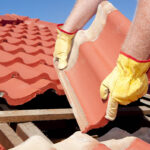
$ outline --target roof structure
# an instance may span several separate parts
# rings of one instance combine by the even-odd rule
[[[127,33],[130,26],[130,21],[114,7],[110,2],[104,1],[99,6],[96,15],[95,19],[90,27],[86,30],[81,30],[76,34],[73,45],[71,53],[69,59],[68,67],[62,71],[58,71],[59,77],[64,88],[65,92],[72,107],[76,118],[81,130],[84,132],[86,132],[92,129],[101,127],[107,124],[109,122],[104,117],[106,112],[107,102],[102,100],[100,97],[100,93],[99,91],[100,85],[103,80],[112,70],[115,66],[118,55]],[[55,64],[57,67],[57,62]]]
[[[56,72],[53,66],[53,56],[54,47],[56,36],[56,24],[43,21],[41,21],[38,19],[33,19],[26,17],[15,15],[11,15],[7,14],[0,17],[0,95],[5,98],[10,105],[19,105],[29,101],[38,94],[44,93],[47,89],[54,89],[58,95],[65,94],[59,80]]]

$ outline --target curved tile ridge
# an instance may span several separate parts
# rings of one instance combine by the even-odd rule
[[[4,15],[0,15],[0,25],[13,24],[18,24],[24,21],[20,20],[19,20],[13,17],[8,15],[8,14]]]
[[[98,141],[90,136],[86,134],[84,134],[78,131],[79,132],[76,132],[68,138],[64,140],[61,142],[54,144],[53,143],[53,147],[57,149],[58,150],[65,150],[63,149],[68,150],[111,150],[103,144],[102,144]]]
[[[113,139],[106,141],[102,142],[95,139],[87,134],[84,134],[78,131],[79,132],[76,132],[72,135],[66,139],[60,142],[53,144],[47,142],[43,137],[37,136],[33,136],[28,139],[24,142],[17,146],[9,150],[23,150],[30,149],[28,150],[34,149],[43,150],[43,146],[46,150],[50,149],[48,150],[149,150],[150,148],[150,144],[147,143],[142,140],[135,137],[126,137],[122,139],[116,139],[118,140]],[[40,144],[39,146],[38,144],[39,142]],[[36,146],[38,145],[38,147]]]
[[[36,26],[40,29],[45,29],[43,30],[47,29],[51,30],[51,32],[55,37],[57,33],[56,32],[56,25],[57,25],[56,23],[52,23],[44,21],[42,21],[36,18],[34,19],[30,18],[26,16],[21,16],[14,14],[6,14],[4,15],[0,15],[0,24],[5,25],[12,24],[12,23],[16,25],[19,25],[21,27],[22,25],[22,27],[26,26],[24,27],[31,26]]]
[[[13,17],[13,20],[21,20],[22,23],[18,22],[18,23],[11,24],[11,22],[7,21],[6,24],[0,25],[0,84],[0,97],[4,97],[9,105],[20,105],[25,103],[29,101],[37,95],[42,93],[49,89],[54,89],[58,95],[64,95],[64,91],[59,80],[53,65],[53,58],[52,53],[53,55],[55,41],[56,37],[56,24],[52,23],[45,22],[38,19],[30,19],[29,17],[25,17],[16,15],[5,15],[4,17],[6,20]]]
[[[63,94],[63,91],[61,86],[59,85],[61,84],[56,84],[55,82],[45,79],[40,79],[34,83],[29,84],[23,81],[16,78],[10,78],[10,79],[0,84],[0,91],[4,94],[1,96],[6,99],[8,104],[11,105],[21,105],[29,101],[35,97],[37,96],[35,95],[41,94],[48,90],[48,89],[52,89],[56,90],[57,94]]]
[[[11,79],[5,82],[0,84],[0,91],[4,93],[3,97],[6,99],[9,105],[20,105],[25,103],[26,102],[27,102],[33,98],[38,94],[40,94],[44,92],[48,89],[50,88],[57,89],[57,87],[50,81],[45,79],[41,79],[36,82],[32,84],[28,84],[23,81],[20,80],[15,78],[11,78]]]
[[[54,47],[50,48],[45,47],[41,46],[36,46],[36,47],[28,45],[22,44],[16,45],[4,42],[0,43],[0,49],[5,50],[3,51],[9,52],[13,54],[15,54],[19,52],[24,52],[28,54],[36,55],[40,53],[43,53],[47,55],[51,55],[51,56],[53,55]]]
[[[53,66],[53,63],[52,56],[46,55],[41,53],[36,55],[33,55],[27,54],[23,52],[19,52],[15,54],[13,54],[6,52],[2,50],[0,50],[0,63],[4,65],[11,65],[11,64],[16,62],[20,62],[24,64],[31,65],[29,66],[34,66],[39,64],[41,63],[51,66]]]
[[[14,38],[9,36],[7,37],[3,37],[5,38],[0,37],[0,41],[5,41],[11,44],[16,44],[14,45],[22,44],[26,44],[32,46],[36,46],[41,45],[45,47],[50,48],[54,47],[54,40],[52,40],[53,43],[47,41],[43,41],[38,39],[38,40],[23,39]]]
[[[98,9],[96,17],[90,28],[86,31],[86,35],[83,30],[78,32],[75,38],[72,49],[71,55],[69,61],[69,65],[66,70],[62,71],[58,71],[59,77],[64,88],[67,96],[72,107],[73,107],[73,111],[81,130],[84,132],[86,132],[92,129],[101,127],[107,124],[109,122],[104,118],[107,105],[107,102],[101,101],[99,93],[99,89],[101,81],[109,74],[115,65],[116,60],[122,44],[125,38],[128,31],[130,25],[130,21],[117,10],[109,2],[105,1],[106,2],[101,3]],[[98,32],[95,32],[95,28],[97,28]],[[98,26],[100,28],[98,31]]]
[[[55,83],[59,83],[59,82],[56,72],[53,67],[47,66],[43,64],[40,64],[34,67],[31,67],[18,62],[16,63],[15,63],[7,67],[8,68],[4,67],[10,71],[6,74],[10,74],[11,71],[13,77],[13,75],[17,78],[21,79],[26,82],[29,83],[33,83],[39,80],[40,79],[44,79],[42,78],[53,81]],[[1,67],[3,65],[0,65],[0,69]],[[1,78],[1,74],[0,72],[0,76]],[[5,78],[5,76],[2,77]],[[4,68],[3,69],[4,71]],[[3,72],[2,73],[3,75]]]
[[[108,14],[116,10],[116,9],[110,2],[106,1],[102,2],[98,7],[98,9],[94,20],[90,27],[86,30],[79,30],[76,35],[74,39],[74,40],[70,56],[68,62],[68,66],[66,70],[68,70],[74,66],[78,58],[79,50],[79,46],[83,43],[89,41],[95,41],[98,37],[100,33],[103,29],[106,23],[107,17]]]

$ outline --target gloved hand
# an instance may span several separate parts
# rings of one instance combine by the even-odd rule
[[[68,55],[71,49],[72,41],[73,37],[74,37],[76,32],[72,33],[69,33],[61,29],[61,28],[63,24],[59,24],[57,27],[57,33],[58,33],[55,45],[55,48],[53,56],[54,56],[54,59],[58,59],[58,69],[64,69],[67,65],[67,61]]]
[[[113,71],[107,76],[101,84],[100,89],[100,95],[103,100],[106,100],[109,94],[107,109],[105,118],[112,121],[116,118],[118,106],[119,105],[117,104],[126,105],[137,100],[146,94],[148,89],[148,78],[146,73],[148,70],[150,66],[150,60],[140,61],[122,52],[119,55],[117,62],[117,64]]]

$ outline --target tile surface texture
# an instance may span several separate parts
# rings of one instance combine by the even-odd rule
[[[53,54],[56,36],[56,24],[52,23],[45,22],[38,19],[29,19],[31,18],[16,15],[12,15],[6,14],[8,15],[0,16],[0,89],[1,95],[7,100],[8,104],[13,105],[18,105],[23,104],[27,102],[33,98],[38,94],[42,94],[49,89],[54,89],[58,95],[65,94],[59,80],[57,74],[53,65]]]
[[[31,150],[35,149],[40,150],[44,150],[42,149],[49,150],[90,150],[142,150],[142,149],[146,150],[150,149],[150,144],[149,144],[138,138],[129,136],[118,140],[112,139],[102,142],[100,142],[90,136],[86,134],[84,134],[78,131],[79,132],[76,132],[72,135],[66,139],[60,142],[53,144],[47,142],[47,140],[40,136],[33,136],[21,144],[9,150],[27,150],[25,149]]]
[[[100,4],[97,11],[95,19],[89,29],[85,30],[81,30],[76,34],[69,59],[68,67],[62,71],[58,71],[58,74],[66,94],[73,109],[75,116],[80,127],[81,131],[86,132],[92,129],[101,127],[107,124],[108,122],[104,117],[105,115],[107,103],[106,101],[102,101],[100,97],[99,87],[104,78],[111,72],[115,65],[119,53],[130,26],[130,21],[123,15],[109,2],[105,1]],[[57,69],[57,61],[55,65]]]

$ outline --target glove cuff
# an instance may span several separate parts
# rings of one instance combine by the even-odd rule
[[[139,60],[135,58],[134,57],[127,54],[121,51],[120,54],[121,54],[139,63],[145,63],[150,62],[150,59],[146,60]]]
[[[73,35],[77,33],[77,31],[70,33],[72,32],[68,32],[60,28],[65,24],[58,24],[57,27],[57,29],[66,34]]]
[[[133,77],[136,78],[142,76],[143,74],[147,72],[150,67],[150,60],[138,60],[135,58],[123,52],[120,52],[120,54],[117,61],[117,67],[121,73],[123,73],[124,76],[132,76],[133,79]]]

